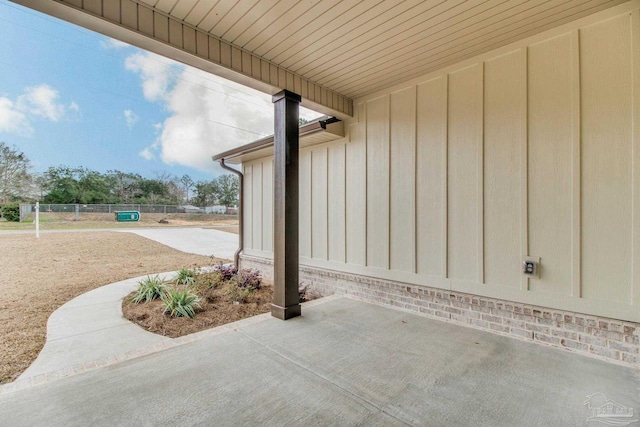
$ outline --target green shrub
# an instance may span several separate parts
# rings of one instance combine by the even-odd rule
[[[226,264],[220,263],[215,266],[214,267],[214,271],[217,271],[221,273],[224,281],[230,280],[232,278],[238,273],[238,269],[232,264]]]
[[[139,303],[143,301],[147,302],[151,301],[155,299],[162,298],[167,289],[166,282],[162,280],[156,275],[152,277],[148,276],[140,282],[135,296],[131,298],[131,301],[135,303]]]
[[[237,285],[243,288],[251,290],[255,290],[260,289],[262,280],[260,272],[261,271],[249,269],[242,269],[236,274],[236,279]]]
[[[19,203],[7,203],[1,206],[1,216],[6,220],[12,222],[20,222],[20,207]]]
[[[253,290],[252,288],[245,288],[238,285],[236,279],[232,279],[229,281],[229,285],[226,291],[228,297],[230,302],[235,303],[243,303],[247,302],[249,296]]]
[[[196,278],[198,275],[198,271],[194,269],[181,268],[178,272],[176,279],[175,277],[175,282],[180,285],[191,285],[195,284]]]
[[[162,300],[165,306],[164,313],[168,313],[173,317],[183,317],[194,318],[196,309],[201,308],[200,303],[199,305],[200,299],[195,293],[188,289],[181,289],[171,288],[162,296]]]
[[[200,275],[200,282],[207,286],[209,289],[213,289],[217,288],[221,286],[225,283],[224,275],[221,271],[215,271]]]

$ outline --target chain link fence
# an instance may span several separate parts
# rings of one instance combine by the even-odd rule
[[[155,205],[133,204],[48,204],[40,203],[40,213],[61,213],[74,215],[77,221],[84,215],[89,214],[112,214],[118,211],[137,211],[141,213],[152,214],[164,214],[162,215],[181,213],[200,213],[205,211],[181,206],[171,205]],[[36,204],[20,204],[20,221],[22,222],[28,219],[34,211]]]

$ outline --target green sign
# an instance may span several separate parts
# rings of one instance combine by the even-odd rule
[[[134,222],[139,221],[140,217],[140,213],[137,211],[116,211],[115,213],[115,217],[116,221],[121,222]]]

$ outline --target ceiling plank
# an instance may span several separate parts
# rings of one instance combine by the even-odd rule
[[[184,20],[185,18],[191,11],[198,1],[199,0],[181,0],[176,3],[175,7],[171,11],[171,15],[177,18],[177,19]]]
[[[233,26],[254,7],[260,0],[239,0],[237,4],[211,29],[211,33],[225,39],[224,34]]]
[[[347,10],[351,1],[329,0],[324,0],[320,3],[317,3],[292,19],[290,14],[283,14],[279,19],[275,21],[273,27],[277,29],[266,36],[254,50],[258,55],[265,56],[276,46],[278,46],[282,43],[286,43],[291,46],[296,44],[305,38],[305,33],[316,29],[322,28],[324,23],[329,22],[323,15],[339,16],[343,10]],[[274,57],[270,53],[268,57]]]
[[[212,9],[216,7],[218,1],[214,0],[200,0],[195,4],[191,10],[184,19],[185,22],[195,27],[199,27],[199,25],[206,16],[210,13]]]
[[[533,22],[527,24],[515,23],[507,26],[510,31],[506,33],[494,33],[476,40],[464,46],[454,45],[449,46],[449,51],[445,51],[434,57],[433,53],[427,52],[415,56],[413,61],[409,59],[404,59],[398,62],[389,61],[386,68],[382,67],[373,73],[359,76],[355,79],[349,79],[342,84],[337,84],[331,87],[346,94],[361,96],[394,84],[394,79],[389,78],[389,73],[398,73],[393,76],[403,80],[407,80],[454,64],[486,52],[509,44],[544,31],[592,14],[610,7],[612,3],[624,3],[624,0],[615,0],[608,3],[595,1],[584,3],[567,11],[556,13],[549,11],[555,19],[551,21],[547,20],[543,23]]]
[[[227,0],[218,2],[216,6],[211,8],[206,16],[202,20],[198,25],[198,28],[207,32],[211,32],[212,28],[222,20],[240,1],[233,1]],[[211,33],[218,36],[218,34]]]

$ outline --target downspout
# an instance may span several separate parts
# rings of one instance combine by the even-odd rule
[[[220,166],[224,169],[233,173],[239,177],[239,204],[238,208],[239,224],[239,246],[237,250],[234,255],[234,263],[237,269],[239,266],[239,256],[243,249],[243,207],[243,174],[239,171],[233,168],[226,165],[223,157],[219,161]]]

